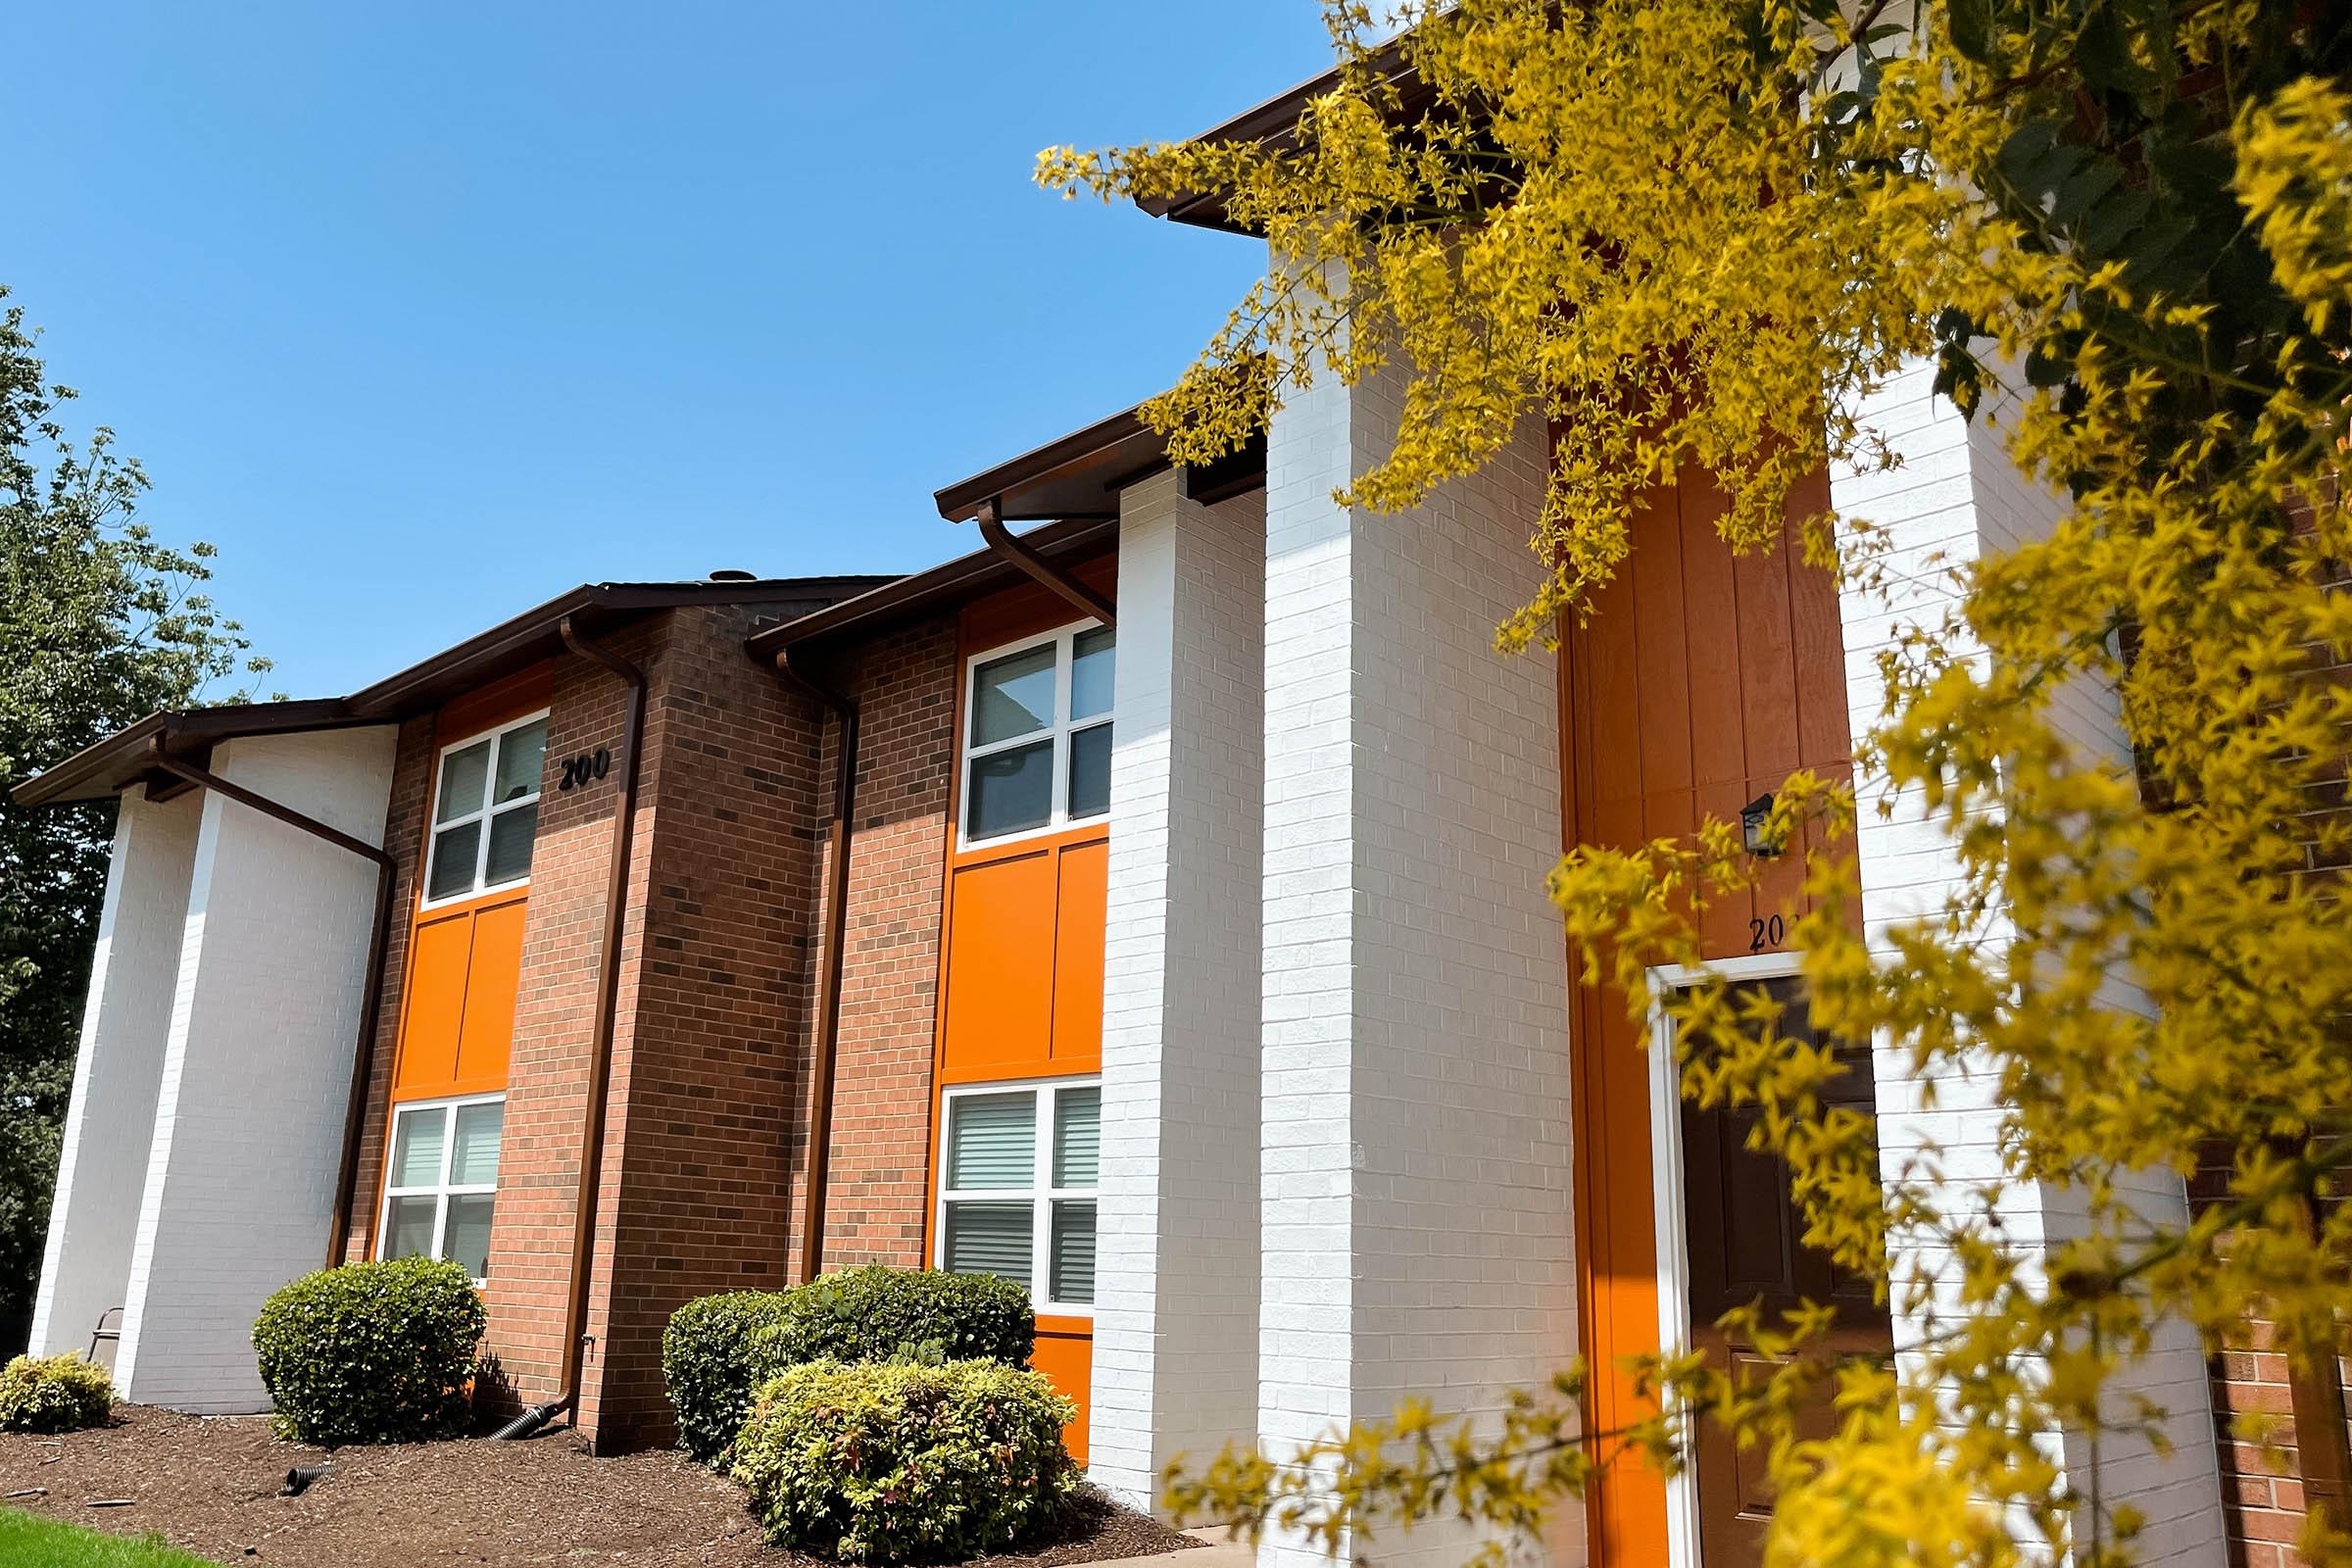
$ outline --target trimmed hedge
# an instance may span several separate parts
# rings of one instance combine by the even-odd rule
[[[746,1492],[770,1543],[853,1564],[952,1563],[1004,1550],[1053,1521],[1077,1484],[1077,1469],[1061,1443],[1061,1429],[1076,1411],[1043,1375],[990,1360],[958,1360],[942,1364],[811,1362],[763,1384],[737,1443],[732,1477]]]
[[[704,1464],[723,1464],[753,1401],[754,1389],[787,1368],[816,1360],[943,1362],[980,1358],[1025,1367],[1034,1346],[1035,1319],[1025,1287],[994,1276],[874,1266],[846,1270],[787,1291],[732,1293],[690,1300],[672,1315],[663,1338],[663,1368],[684,1450]]]
[[[279,1433],[323,1446],[421,1441],[463,1434],[469,1422],[469,1382],[476,1372],[476,1348],[487,1322],[481,1298],[464,1267],[453,1261],[410,1258],[352,1263],[303,1276],[267,1300],[251,1334],[263,1378],[273,1398]]]
[[[112,1409],[114,1391],[110,1373],[104,1368],[71,1353],[39,1359],[19,1354],[0,1369],[0,1431],[51,1434],[79,1430],[105,1423]]]

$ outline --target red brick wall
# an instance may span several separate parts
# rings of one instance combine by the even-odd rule
[[[612,636],[608,645],[647,670],[648,698],[593,1267],[580,1423],[607,1449],[667,1442],[672,1428],[660,1369],[661,1331],[679,1302],[719,1290],[781,1287],[796,1273],[825,836],[831,827],[834,727],[742,652],[755,612],[711,606],[672,612]],[[844,658],[838,677],[861,700],[860,782],[836,1096],[826,1267],[923,1261],[932,1062],[956,673],[955,626],[943,621],[894,634]],[[619,745],[626,688],[600,664],[558,660],[516,1011],[489,1283],[489,1410],[544,1400],[558,1394],[612,824],[621,774],[585,789],[557,790],[564,757]],[[382,1174],[383,1137],[434,736],[429,717],[403,727],[387,838],[399,861],[398,903],[348,1256],[367,1256]]]
[[[951,790],[957,662],[956,623],[945,618],[877,639],[852,665],[860,712],[859,773],[851,862],[851,929],[843,986],[824,1258],[827,1271],[869,1262],[918,1266],[924,1263],[933,1057]],[[820,777],[833,777],[835,731],[828,726]],[[820,835],[831,826],[829,799],[815,826]]]

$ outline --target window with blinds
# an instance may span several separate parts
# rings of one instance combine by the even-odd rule
[[[1090,1309],[1095,1296],[1096,1204],[1101,1134],[1101,1090],[1093,1083],[1056,1083],[1013,1088],[995,1086],[948,1091],[940,1187],[938,1264],[952,1271],[989,1273],[1023,1283],[1040,1310]]]

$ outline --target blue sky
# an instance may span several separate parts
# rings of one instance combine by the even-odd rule
[[[698,576],[718,566],[786,574],[918,568],[978,545],[930,507],[932,489],[1131,403],[1172,379],[1261,264],[1250,243],[1046,195],[1028,182],[1036,149],[1183,136],[1322,69],[1328,49],[1312,0],[1010,0],[998,4],[481,4],[18,7],[0,121],[14,157],[0,276],[40,326],[52,374],[80,388],[75,422],[109,422],[157,481],[147,514],[163,537],[220,547],[217,597],[278,664],[270,684],[298,696],[344,692],[582,580]]]

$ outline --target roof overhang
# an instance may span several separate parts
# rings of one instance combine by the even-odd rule
[[[939,514],[951,521],[968,520],[993,500],[1003,521],[1116,519],[1121,490],[1169,466],[1165,439],[1143,421],[1138,405],[935,492]],[[1189,498],[1207,504],[1264,485],[1265,448],[1262,433],[1230,456],[1185,473]]]
[[[266,704],[241,704],[152,713],[14,787],[9,796],[20,807],[35,807],[103,799],[148,783],[165,792],[180,786],[155,766],[159,754],[203,765],[216,744],[240,737],[326,730],[398,721],[563,652],[562,627],[567,618],[581,634],[595,634],[647,613],[698,605],[760,605],[788,619],[891,582],[888,577],[861,575],[776,579],[718,579],[695,582],[588,584],[580,586],[347,697]]]
[[[774,626],[750,638],[745,646],[753,658],[766,663],[784,651],[809,645],[856,640],[957,609],[975,599],[1030,580],[1026,573],[995,552],[984,549]],[[1076,564],[1099,555],[1116,543],[1117,521],[1113,515],[1072,517],[1037,527],[1022,535],[1022,543],[1050,561]]]

